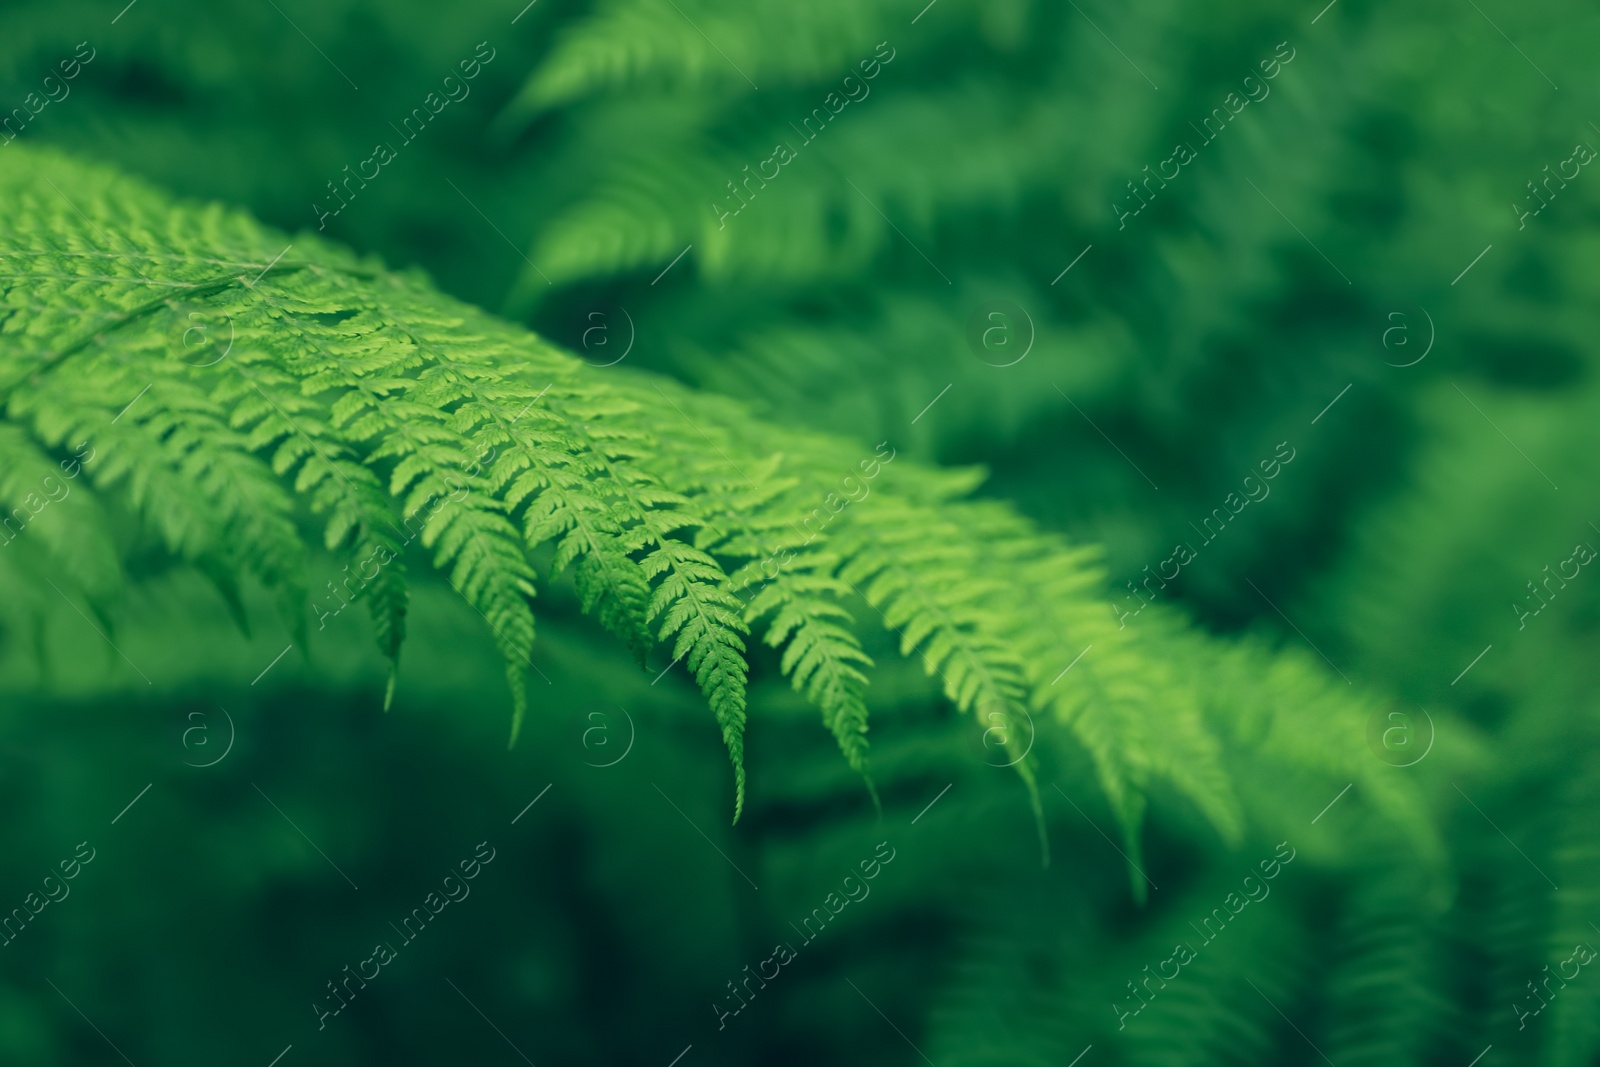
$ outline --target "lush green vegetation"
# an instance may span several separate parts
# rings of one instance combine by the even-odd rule
[[[1301,11],[985,3],[776,5],[634,0],[497,5],[104,5],[17,3],[0,15],[0,668],[6,866],[0,1048],[15,1063],[1042,1063],[1595,1064],[1600,1058],[1600,712],[1594,700],[1596,419],[1591,91],[1581,80],[1600,17],[1583,10],[1389,9],[1361,0]]]

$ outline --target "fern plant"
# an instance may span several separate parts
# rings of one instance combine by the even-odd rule
[[[341,588],[367,604],[381,648],[397,669],[405,630],[407,549],[415,543],[484,619],[505,661],[514,741],[528,705],[524,676],[534,637],[537,586],[568,569],[584,607],[655,672],[681,662],[705,694],[734,766],[734,818],[743,810],[748,648],[753,628],[782,652],[782,669],[818,708],[851,766],[866,772],[867,670],[857,596],[963,711],[1011,724],[1036,711],[1063,724],[1083,743],[1134,853],[1145,791],[1161,779],[1191,798],[1227,838],[1237,835],[1240,818],[1221,762],[1217,727],[1158,680],[1179,639],[1160,625],[1124,633],[1100,598],[1096,554],[1039,531],[1004,506],[967,500],[975,475],[861,458],[855,445],[759,422],[738,405],[648,375],[587,367],[523,330],[438,294],[419,276],[393,273],[308,234],[286,238],[222,208],[176,204],[137,182],[51,154],[18,149],[2,182],[15,210],[0,225],[4,271],[3,382],[8,470],[40,469],[88,441],[96,455],[84,468],[98,508],[127,508],[175,556],[204,570],[233,603],[247,577],[276,592],[296,640],[308,640],[304,562],[311,536],[356,568]],[[81,560],[62,574],[105,613],[117,592],[105,519],[39,526],[32,541],[55,558]],[[1009,727],[1001,733],[1039,811],[1034,754]],[[829,487],[872,468],[872,496],[848,507]],[[27,508],[25,476],[4,484],[8,509]],[[1056,662],[1088,646],[1069,674]],[[1362,764],[1352,750],[1326,763]]]
[[[336,710],[346,751],[362,745],[377,692],[408,710],[382,732],[436,772],[501,782],[462,806],[489,807],[548,769],[564,711],[598,695],[649,708],[662,785],[757,882],[732,889],[635,834],[635,797],[609,777],[561,833],[606,842],[591,867],[667,882],[658,931],[628,930],[639,1032],[662,1032],[722,978],[676,967],[689,954],[744,960],[882,829],[913,839],[848,931],[784,977],[785,1015],[729,1059],[916,1060],[877,1009],[940,1064],[1229,1062],[1591,1067],[1600,1048],[1596,986],[1586,972],[1519,1029],[1535,980],[1597,934],[1600,781],[1592,651],[1600,605],[1587,580],[1536,585],[1586,534],[1597,450],[1587,178],[1520,225],[1505,197],[1593,131],[1570,84],[1600,19],[1593,11],[1212,5],[828,3],[798,9],[766,0],[551,0],[520,10],[463,0],[445,28],[427,9],[362,0],[189,10],[180,28],[137,4],[117,19],[90,0],[17,0],[0,14],[0,76],[14,105],[88,33],[97,58],[0,156],[0,653],[8,761],[49,753],[49,780],[9,761],[1,774],[19,855],[74,833],[87,752],[118,768],[162,705],[214,687],[282,732],[285,704]],[[1305,459],[1173,591],[1225,640],[1158,605],[1121,629],[1104,598],[1233,484],[1263,442],[1306,435]],[[505,56],[327,231],[349,245],[429,270],[443,288],[307,235],[322,182],[483,38]],[[1287,838],[1304,858],[1125,1029],[1109,1007],[1238,881],[1238,866]],[[1298,51],[1281,78],[1123,229],[1111,205],[1279,40]],[[163,953],[130,931],[188,923],[181,894],[131,923],[109,909],[13,947],[52,967],[92,957],[112,976]],[[570,1059],[668,1060],[647,1038],[596,1040],[584,996],[530,993],[531,956],[509,946],[496,958],[509,1009],[545,1014]],[[15,967],[0,1024],[20,1060],[76,1059],[76,1014]],[[194,893],[228,902],[219,927],[316,881],[263,830],[265,864],[211,862]],[[210,630],[222,609],[260,631],[264,586],[324,677],[312,693],[276,674],[252,688],[260,647]],[[590,368],[472,303],[574,343],[592,308],[625,305],[644,328],[628,367]],[[964,344],[973,308],[998,297],[1026,305],[1037,345],[1020,365],[991,367]],[[366,780],[323,826],[371,840],[409,791],[373,745]],[[474,714],[453,716],[463,748],[410,712],[499,696],[503,668],[517,753],[484,762]],[[1366,747],[1372,722],[1430,712],[1437,744],[1418,767],[1384,767]],[[285,233],[32,149],[62,146],[189,195],[239,204]],[[330,618],[358,600],[369,614],[388,678]],[[709,720],[733,762],[735,831],[700,822],[727,790]],[[98,690],[73,658],[80,632],[122,673]],[[152,601],[169,606],[162,635],[202,665],[147,654]],[[334,764],[316,726],[294,737],[292,766]],[[588,941],[537,956],[553,974],[599,955]],[[814,138],[794,128],[833,94],[852,98]],[[636,912],[627,884],[595,908],[602,926]],[[578,607],[646,669],[620,672]],[[22,646],[70,667],[32,688]],[[166,1007],[130,996],[116,1001],[129,1032]],[[751,178],[779,141],[798,151],[776,180]],[[1043,871],[1021,815],[1029,806],[1057,861]],[[260,971],[239,1001],[296,997]],[[210,1019],[212,1060],[237,1054],[221,1012]],[[563,908],[525,877],[521,914]],[[250,829],[248,785],[217,831]],[[1399,368],[1421,350],[1424,309],[1440,329],[1431,357]],[[159,1051],[196,1045],[188,1012]],[[524,686],[530,651],[558,681]],[[314,956],[319,929],[305,923],[293,957]],[[1279,616],[1358,682],[1345,685]],[[117,1017],[78,1001],[120,1044]],[[669,737],[696,700],[712,713]],[[583,796],[582,765],[553,791]],[[995,476],[917,464],[987,463]],[[1388,348],[1399,313],[1411,348]]]

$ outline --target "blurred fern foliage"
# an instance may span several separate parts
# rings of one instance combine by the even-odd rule
[[[1587,174],[1533,187],[1599,133],[1582,73],[1600,28],[1590,9],[1194,6],[598,0],[432,7],[351,0],[235,6],[21,1],[0,12],[0,585],[0,761],[9,863],[0,1047],[7,1062],[508,1062],[757,1063],[1590,1065],[1600,1062],[1600,979],[1573,962],[1600,940],[1600,726],[1592,667],[1600,584],[1575,562],[1600,542],[1593,351],[1597,194]],[[508,856],[326,1031],[304,1007],[485,836]],[[817,935],[797,928],[885,840],[897,858]],[[38,881],[81,840],[99,849],[65,899],[32,909]],[[779,942],[799,951],[778,977],[752,978]]]

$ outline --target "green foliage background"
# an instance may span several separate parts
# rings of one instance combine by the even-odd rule
[[[867,656],[871,792],[785,675],[793,666],[751,636],[741,820],[720,727],[670,641],[617,642],[603,595],[540,557],[528,709],[510,752],[505,630],[411,554],[409,631],[389,712],[383,625],[341,618],[324,631],[284,587],[318,588],[352,558],[306,513],[290,515],[279,542],[314,546],[291,566],[233,545],[234,589],[204,552],[173,550],[186,504],[254,485],[243,462],[139,495],[136,463],[0,549],[5,909],[86,838],[99,852],[71,889],[0,951],[0,1050],[15,1063],[269,1063],[472,1063],[570,1062],[797,1063],[1069,1064],[1254,1064],[1468,1064],[1600,1061],[1600,979],[1586,969],[1521,1028],[1513,1007],[1580,942],[1600,946],[1600,746],[1592,653],[1600,595],[1586,570],[1522,626],[1509,606],[1596,531],[1595,179],[1584,170],[1519,227],[1529,183],[1600,135],[1588,72],[1600,16],[1578,5],[1141,5],[621,2],[484,5],[79,3],[9,3],[0,15],[0,108],[18,107],[85,40],[95,57],[0,153],[5,263],[40,241],[162,251],[196,271],[226,244],[377,279],[281,291],[333,330],[395,271],[458,353],[512,377],[562,365],[581,422],[650,440],[636,466],[701,503],[722,464],[790,477],[783,506],[807,512],[883,440],[898,450],[883,492],[851,505],[828,545],[897,561],[965,619],[949,631],[993,637],[978,659],[1015,662],[1035,743],[1021,775],[997,767],[983,705],[899,655],[920,618],[872,587],[838,593]],[[94,347],[95,363],[55,398],[12,385],[122,298],[90,278],[15,274],[4,279],[5,503],[16,508],[36,477],[19,456],[66,457],[71,419],[127,403],[116,359],[169,359],[183,331]],[[483,839],[499,851],[463,901],[323,1031],[307,1005]],[[884,839],[897,858],[745,1011],[718,1030],[715,1003]],[[1113,1005],[1283,840],[1297,860],[1124,1029]],[[1296,458],[1125,632],[1114,625],[1141,581],[1283,441]],[[314,237],[329,182],[364,158],[482,42],[494,53],[470,86]],[[1036,338],[1022,362],[997,368],[967,341],[975,312],[996,299],[1024,308]],[[198,391],[157,430],[158,388],[123,429],[233,448]],[[812,144],[792,129],[883,43],[894,56]],[[1211,144],[1192,129],[1282,43],[1294,56]],[[1125,227],[1112,205],[1179,140],[1200,151]],[[797,156],[733,218],[726,186],[778,142]],[[112,181],[88,163],[255,216],[277,236]],[[298,382],[293,344],[267,330],[236,362]],[[473,341],[430,288],[532,329],[548,343],[472,318]],[[734,453],[704,448],[654,396],[682,405]],[[1381,739],[1399,721],[1429,754],[1409,768]]]

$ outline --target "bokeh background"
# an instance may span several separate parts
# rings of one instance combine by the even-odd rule
[[[727,759],[693,684],[679,672],[651,681],[559,591],[541,600],[533,712],[518,747],[505,751],[505,684],[481,622],[446,590],[419,589],[395,708],[382,712],[385,669],[362,620],[344,619],[299,649],[264,604],[245,631],[200,578],[155,566],[111,625],[138,674],[59,600],[0,604],[0,907],[12,908],[84,840],[96,857],[0,954],[0,1062],[26,1064],[738,1063],[1131,1064],[1592,1064],[1600,1062],[1600,975],[1540,984],[1600,936],[1600,721],[1595,693],[1600,578],[1540,582],[1599,538],[1600,398],[1596,394],[1600,105],[1591,79],[1600,15],[1587,5],[1461,2],[1254,4],[650,0],[418,3],[8,0],[0,14],[0,108],[10,111],[74,56],[67,92],[7,130],[295,230],[314,229],[531,327],[603,369],[620,361],[746,401],[773,422],[824,430],[926,462],[986,469],[983,491],[1106,553],[1111,611],[1136,610],[1135,583],[1284,445],[1295,458],[1162,594],[1204,629],[1244,644],[1292,648],[1392,709],[1369,727],[1372,758],[1410,780],[1441,849],[1427,856],[1335,784],[1293,778],[1243,747],[1228,755],[1251,825],[1234,848],[1172,798],[1152,797],[1138,875],[1108,836],[1113,819],[1082,759],[1045,788],[1048,867],[1023,789],[884,635],[872,692],[877,805],[771,661],[754,665],[748,814],[729,828]],[[1271,894],[1120,1029],[1133,983],[1285,839],[1298,851]],[[313,1003],[484,840],[497,858],[379,978],[321,1030]],[[885,840],[896,859],[736,1017],[729,990]],[[472,59],[478,73],[409,141],[396,128]],[[382,141],[399,150],[335,215],[332,189]],[[832,117],[812,140],[799,127],[818,108]]]

